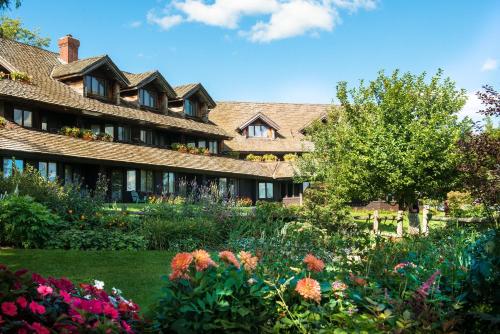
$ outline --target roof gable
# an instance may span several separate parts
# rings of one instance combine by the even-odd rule
[[[241,131],[259,119],[277,131],[280,129],[279,125],[272,120],[261,112],[259,112],[256,114],[237,128]]]
[[[142,73],[135,74],[126,72],[123,72],[129,82],[129,86],[122,91],[134,90],[145,86],[150,83],[155,81],[161,87],[161,91],[166,93],[169,98],[175,99],[177,96],[176,92],[159,71],[155,70]]]
[[[129,82],[126,77],[114,63],[109,56],[105,55],[101,56],[87,58],[79,60],[66,64],[61,64],[54,67],[51,74],[52,78],[62,79],[66,79],[78,76],[82,76],[87,74],[105,65],[111,72],[114,78],[123,86],[128,86]]]
[[[210,108],[214,108],[216,107],[216,103],[208,93],[201,83],[190,83],[192,84],[187,84],[179,86],[174,87],[174,89],[177,95],[178,99],[184,99],[188,98],[196,93],[199,93],[205,100]]]

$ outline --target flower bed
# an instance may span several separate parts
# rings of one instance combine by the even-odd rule
[[[144,322],[138,314],[139,309],[137,305],[131,301],[126,300],[117,289],[113,288],[113,292],[109,295],[103,290],[104,282],[95,281],[94,285],[84,284],[77,286],[67,279],[45,278],[35,273],[31,274],[26,270],[12,272],[5,266],[0,264],[0,333],[28,333],[47,334],[55,332],[68,333],[131,333],[140,332],[144,327]]]

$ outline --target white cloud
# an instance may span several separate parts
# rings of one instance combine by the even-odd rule
[[[351,13],[361,9],[370,10],[376,8],[377,0],[216,0],[212,1],[204,0],[175,0],[165,7],[166,13],[162,16],[157,16],[152,10],[148,13],[147,18],[149,23],[158,25],[165,30],[183,22],[197,22],[208,25],[231,29],[238,29],[243,18],[250,17],[257,17],[257,21],[238,32],[253,42],[267,42],[307,34],[317,37],[320,31],[332,31],[340,21],[339,11],[344,10]],[[175,15],[170,14],[175,10]]]
[[[468,94],[467,95],[467,102],[459,113],[459,117],[461,118],[465,118],[467,116],[473,120],[474,121],[481,121],[483,117],[478,111],[484,108],[483,107],[481,103],[481,102],[475,93],[470,93]]]
[[[183,21],[183,19],[181,15],[166,15],[162,17],[157,16],[155,12],[153,11],[149,11],[147,15],[147,19],[148,23],[153,24],[159,25],[161,29],[166,30],[167,30],[179,24]]]
[[[131,22],[129,26],[132,28],[137,28],[141,26],[142,24],[142,22],[140,21],[134,21],[132,22]]]
[[[498,64],[497,60],[492,58],[487,58],[489,59],[486,59],[482,66],[481,71],[492,71],[497,69],[498,68]]]
[[[320,30],[331,31],[337,22],[338,14],[335,8],[325,3],[316,2],[304,0],[296,0],[281,4],[279,10],[273,13],[269,21],[267,22],[260,21],[255,24],[248,33],[249,39],[254,42],[269,42],[274,40],[287,38],[302,35],[308,32]]]
[[[173,5],[187,16],[187,21],[193,21],[215,26],[223,27],[233,29],[237,28],[241,17],[268,14],[274,11],[278,8],[279,4],[277,0],[216,0],[211,4],[207,4],[203,1],[199,0],[187,0],[183,1],[175,1]]]

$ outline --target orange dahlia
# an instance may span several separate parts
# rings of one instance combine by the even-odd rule
[[[367,281],[364,279],[356,276],[351,273],[349,273],[350,279],[352,282],[359,286],[365,286],[367,285]]]
[[[254,271],[256,267],[258,262],[258,258],[254,256],[249,252],[244,251],[240,251],[238,255],[243,265],[245,270],[248,272]]]
[[[233,252],[229,251],[223,251],[219,252],[219,259],[226,263],[234,265],[236,268],[240,269],[240,264],[236,258],[236,257]]]
[[[297,282],[297,285],[295,289],[302,297],[306,299],[310,299],[315,301],[320,304],[321,298],[321,290],[319,282],[311,278],[303,278]]]
[[[211,258],[209,253],[207,251],[203,250],[197,250],[191,253],[193,257],[195,263],[195,267],[197,271],[203,271],[207,269],[208,267],[212,266],[216,267],[217,265]]]
[[[169,276],[170,280],[174,280],[178,278],[190,278],[187,274],[189,267],[193,260],[193,257],[191,253],[179,253],[174,256],[174,257],[171,262],[171,264],[172,274]]]
[[[315,256],[311,254],[307,254],[303,261],[307,266],[307,268],[309,271],[320,272],[324,269],[325,265],[324,262],[320,259],[316,258]]]

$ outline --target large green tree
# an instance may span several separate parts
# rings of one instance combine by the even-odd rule
[[[389,194],[403,209],[422,197],[437,198],[442,197],[452,188],[457,176],[457,167],[460,157],[456,143],[471,126],[470,120],[459,121],[457,114],[466,102],[466,92],[456,88],[455,83],[448,78],[443,79],[441,69],[433,77],[427,78],[425,73],[418,75],[396,71],[389,76],[381,72],[376,79],[366,84],[362,81],[357,88],[349,88],[346,82],[340,82],[337,87],[337,97],[341,106],[333,106],[325,123],[314,124],[308,131],[309,139],[315,144],[315,149],[312,153],[304,155],[300,162],[301,178],[310,180],[324,189],[325,196],[318,198],[346,203],[354,199],[369,200],[384,198]]]

